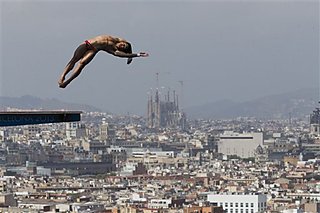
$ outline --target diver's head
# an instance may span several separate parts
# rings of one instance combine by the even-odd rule
[[[119,50],[127,53],[132,53],[132,51],[131,44],[128,42],[120,41],[122,42],[117,43],[117,45],[116,45]]]

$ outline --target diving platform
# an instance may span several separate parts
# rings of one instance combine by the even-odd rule
[[[38,124],[52,123],[69,122],[76,122],[81,120],[81,111],[0,111],[0,127],[7,126],[31,125]]]

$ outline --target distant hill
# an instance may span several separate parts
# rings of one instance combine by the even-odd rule
[[[189,119],[196,119],[200,118],[209,119],[229,119],[239,117],[254,117],[264,119],[288,119],[290,115],[293,118],[304,118],[310,115],[315,108],[315,107],[319,107],[318,100],[319,102],[319,89],[313,88],[308,89],[303,89],[287,93],[268,96],[263,97],[249,101],[243,102],[237,102],[230,100],[222,100],[202,105],[190,107],[184,109]],[[63,102],[57,99],[52,98],[50,99],[42,99],[37,97],[26,95],[27,96],[15,97],[0,97],[0,111],[5,109],[8,107],[12,108],[25,109],[61,110],[78,110],[90,112],[102,112],[103,110],[93,106],[89,105]]]
[[[310,89],[303,89],[288,93],[281,94],[268,96],[259,98],[254,100],[243,102],[236,102],[229,100],[223,100],[198,106],[191,107],[185,108],[188,118],[194,119],[195,118],[220,119],[226,119],[240,117],[254,117],[264,119],[288,119],[290,115],[293,118],[302,118],[311,114],[314,109],[320,105],[318,105],[319,97],[319,89],[314,88]]]
[[[0,97],[0,111],[5,109],[9,107],[11,108],[26,109],[26,110],[31,109],[56,110],[71,110],[90,111],[94,111],[99,112],[102,110],[93,106],[81,104],[69,103],[63,102],[57,99],[51,98],[53,99],[43,99],[36,97],[28,95],[24,96],[18,97]]]

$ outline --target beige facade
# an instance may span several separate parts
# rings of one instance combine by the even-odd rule
[[[255,157],[255,151],[259,145],[262,146],[263,144],[263,132],[247,133],[224,132],[224,134],[220,135],[220,139],[218,143],[218,152],[223,154],[226,155],[234,155],[238,156],[242,158],[246,158]]]

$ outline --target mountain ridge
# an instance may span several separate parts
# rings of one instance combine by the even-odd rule
[[[70,103],[64,102],[55,98],[48,98],[44,99],[37,97],[29,95],[23,95],[25,96],[17,97],[8,97],[0,96],[0,109],[13,108],[28,110],[36,109],[49,110],[71,110],[92,111],[101,112],[102,110],[94,106],[88,105],[89,104],[84,104]]]
[[[197,106],[185,108],[188,118],[196,118],[219,119],[228,119],[238,117],[253,117],[267,119],[283,119],[293,117],[301,118],[311,114],[314,109],[318,106],[317,104],[319,97],[319,89],[313,88],[308,88],[304,89],[300,89],[295,91],[280,94],[270,95],[243,102],[237,102],[230,100],[221,100]]]
[[[315,107],[319,107],[318,103],[319,95],[319,89],[315,88],[307,88],[285,93],[266,96],[247,101],[237,102],[232,100],[224,99],[196,106],[187,107],[182,111],[186,112],[188,119],[230,119],[238,117],[253,117],[267,119],[288,119],[289,117],[304,118],[312,113]],[[77,110],[91,112],[107,112],[92,105],[84,104],[70,103],[64,102],[55,98],[48,98],[44,99],[29,95],[25,95],[20,97],[0,97],[0,110],[3,110],[7,108],[14,108],[28,110],[34,109],[39,110],[39,109],[46,110]]]

